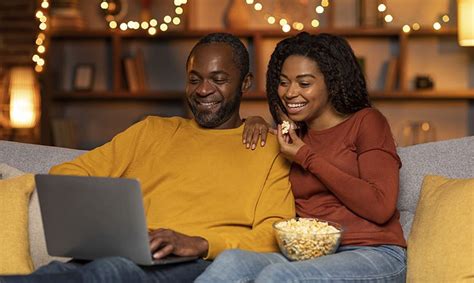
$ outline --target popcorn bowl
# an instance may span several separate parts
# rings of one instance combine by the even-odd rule
[[[337,249],[341,240],[343,232],[342,226],[333,222],[312,218],[291,218],[293,219],[282,220],[275,222],[273,227],[280,250],[284,256],[293,261],[307,260],[334,253]]]

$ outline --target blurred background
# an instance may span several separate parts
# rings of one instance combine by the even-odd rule
[[[148,115],[190,117],[184,97],[185,65],[188,53],[199,38],[210,32],[226,31],[239,36],[248,47],[251,57],[251,68],[256,80],[251,92],[244,96],[241,111],[242,117],[259,114],[271,121],[264,92],[266,67],[271,53],[279,40],[303,30],[313,33],[328,32],[344,36],[351,44],[365,73],[372,102],[388,119],[398,145],[402,146],[474,135],[474,0],[222,0],[17,0],[0,2],[0,139],[84,149],[90,149],[105,143],[118,133]]]

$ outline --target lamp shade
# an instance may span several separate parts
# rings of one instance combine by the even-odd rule
[[[34,128],[39,117],[39,92],[38,85],[35,74],[32,68],[26,67],[13,67],[10,71],[10,82],[9,86],[10,102],[10,126],[13,128]]]
[[[458,14],[458,37],[459,45],[464,46],[474,46],[474,0],[458,0],[458,6],[457,4]]]

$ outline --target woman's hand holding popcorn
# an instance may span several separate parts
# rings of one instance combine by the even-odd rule
[[[305,144],[298,136],[295,131],[295,125],[285,120],[282,124],[278,125],[277,134],[278,141],[280,145],[280,150],[285,157],[292,161],[294,161],[296,154],[301,147],[305,145]]]

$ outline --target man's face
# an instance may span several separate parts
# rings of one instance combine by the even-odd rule
[[[188,103],[193,113],[196,120],[201,127],[224,129],[237,127],[240,123],[239,109],[242,87],[239,70],[233,61],[232,56],[232,48],[226,44],[222,43],[211,43],[202,45],[196,48],[189,58],[187,69],[187,75],[186,92]]]

